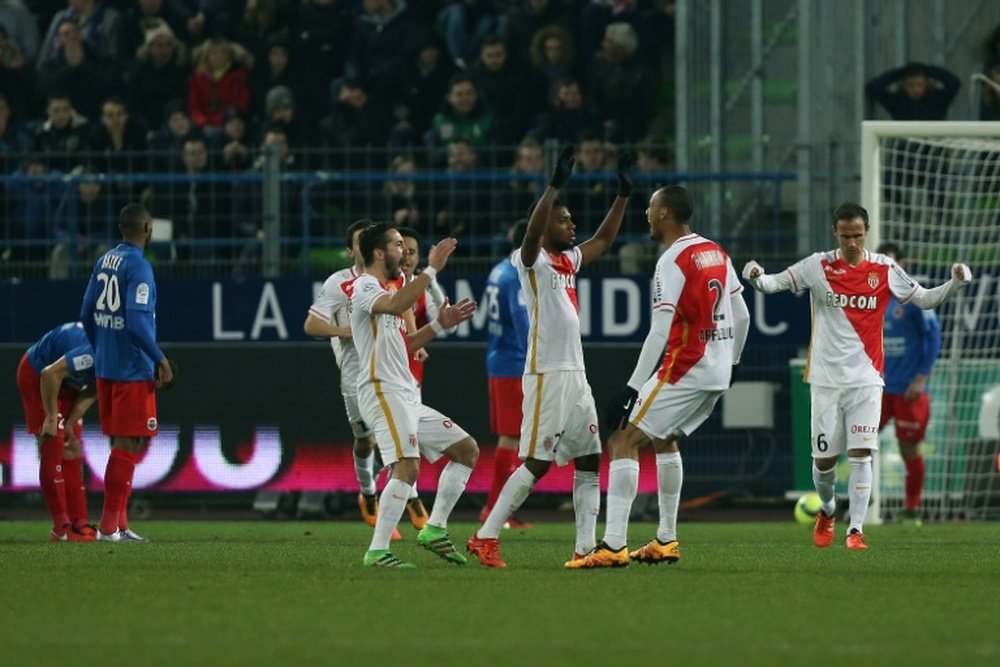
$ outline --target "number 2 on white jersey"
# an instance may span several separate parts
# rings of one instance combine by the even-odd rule
[[[101,291],[96,303],[96,310],[105,310],[105,301],[107,304],[107,311],[115,312],[119,309],[121,304],[120,297],[120,291],[117,276],[116,274],[99,273],[96,277],[98,281],[102,283]]]
[[[724,293],[724,285],[717,279],[713,278],[708,281],[707,285],[709,291],[714,293],[713,316],[713,321],[718,322],[725,319],[725,315],[722,308],[722,301]]]

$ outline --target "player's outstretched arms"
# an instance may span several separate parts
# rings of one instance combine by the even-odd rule
[[[541,248],[541,240],[549,220],[553,203],[559,190],[564,186],[572,173],[575,162],[575,145],[569,145],[564,147],[558,158],[548,185],[531,213],[527,229],[520,248],[521,262],[526,266],[532,266],[537,258]]]
[[[742,277],[746,280],[756,289],[764,293],[772,293],[789,290],[794,290],[795,286],[789,271],[783,271],[782,273],[770,275],[765,273],[764,268],[760,264],[751,259],[744,267],[742,273]]]
[[[372,305],[372,313],[388,313],[399,316],[409,311],[429,285],[439,271],[444,268],[457,245],[457,239],[450,237],[442,240],[432,246],[428,254],[428,265],[423,272],[416,276],[396,292],[390,295],[385,294],[376,298]]]
[[[906,301],[911,302],[923,309],[930,309],[936,307],[951,297],[954,293],[970,284],[973,276],[970,268],[965,263],[957,263],[952,265],[952,277],[948,282],[931,289],[927,289],[918,285],[911,296]]]
[[[633,162],[632,156],[627,152],[623,152],[619,155],[617,172],[618,178],[618,188],[617,197],[593,237],[580,245],[582,256],[582,263],[586,264],[599,257],[611,247],[620,229],[627,207],[628,199],[633,189],[631,170]]]

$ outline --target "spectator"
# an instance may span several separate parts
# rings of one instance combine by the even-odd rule
[[[70,277],[73,264],[79,264],[89,268],[100,256],[114,245],[114,239],[117,233],[115,222],[120,207],[114,208],[112,198],[107,195],[106,187],[94,176],[78,181],[75,187],[75,196],[66,196],[66,214],[53,231],[53,237],[57,242],[51,252],[48,276],[50,280],[66,279]]]
[[[246,120],[238,109],[231,108],[226,111],[221,132],[217,140],[216,150],[220,166],[232,172],[244,172],[252,166],[251,150],[248,144],[248,132]]]
[[[153,165],[155,171],[163,171],[174,172],[182,169],[183,163],[180,158],[184,143],[189,139],[202,136],[201,130],[192,121],[186,112],[186,105],[181,99],[174,99],[165,105],[163,113],[165,120],[155,132],[148,145],[153,152]]]
[[[475,224],[483,220],[484,216],[491,215],[489,189],[475,182],[454,179],[447,184],[447,191],[441,196],[435,196],[432,201],[435,211],[433,238],[447,237],[471,233],[486,236],[489,231]],[[455,139],[447,144],[447,172],[454,175],[465,174],[475,170],[478,163],[478,156],[472,144],[467,139]],[[462,252],[467,255],[472,248],[467,243]]]
[[[61,171],[48,169],[46,160],[40,154],[28,155],[21,168],[14,172],[15,179],[7,183],[6,202],[7,211],[4,237],[14,242],[1,254],[8,260],[41,263],[48,260],[54,229],[58,227],[65,212],[64,200],[68,192],[68,187]]]
[[[663,248],[649,243],[649,228],[645,212],[652,193],[673,183],[665,179],[662,174],[672,171],[674,161],[672,153],[668,147],[646,139],[637,148],[636,169],[633,175],[635,186],[629,204],[629,211],[626,215],[618,238],[622,243],[619,252],[621,272],[625,274],[644,274],[651,270]]]
[[[87,146],[88,120],[75,110],[68,95],[64,93],[52,93],[48,98],[46,106],[46,119],[38,129],[33,138],[31,150],[40,158],[30,165],[36,169],[40,163],[47,172],[49,164],[54,171],[69,172],[83,164],[83,152]]]
[[[303,102],[311,111],[309,117],[310,126],[328,113],[330,104],[326,86],[334,79],[343,75],[347,48],[350,43],[351,11],[346,0],[302,0],[298,7],[289,32],[295,39],[290,41],[292,51],[289,59],[301,68],[302,86],[306,92]]]
[[[108,96],[122,93],[122,79],[118,70],[99,58],[85,41],[78,25],[71,19],[65,19],[58,25],[57,40],[58,51],[55,58],[50,60],[41,68],[38,87],[43,96],[53,91],[68,91],[75,108],[89,118],[99,115],[101,102]]]
[[[547,81],[548,100],[554,92],[557,82],[566,78],[576,76],[576,63],[575,48],[572,37],[566,29],[558,26],[548,26],[538,31],[534,36],[531,43],[531,62],[534,67]]]
[[[131,118],[124,100],[118,97],[109,97],[103,103],[99,122],[91,127],[89,148],[93,155],[91,162],[91,169],[101,174],[126,174],[147,172],[149,168],[145,152],[147,144],[145,127]],[[143,188],[135,181],[116,181],[108,185],[106,194],[111,198],[113,210],[119,210],[130,202],[138,199],[138,192]]]
[[[264,51],[268,48],[269,36],[277,33],[290,21],[290,11],[285,0],[252,0],[242,3],[242,15],[236,25],[235,40],[244,46],[257,59],[264,55]]]
[[[368,83],[370,92],[381,99],[391,99],[391,91],[387,89],[393,80],[392,71],[405,66],[406,59],[421,36],[421,27],[404,0],[363,0],[362,5],[363,10],[354,23],[345,69],[345,75],[362,78]]]
[[[453,76],[449,82],[449,89],[442,111],[435,115],[431,132],[431,143],[441,145],[461,139],[473,146],[489,145],[494,139],[494,117],[479,97],[473,80],[469,75],[461,73]]]
[[[486,35],[498,33],[500,26],[500,15],[503,9],[503,3],[498,0],[447,0],[439,4],[443,5],[437,17],[438,27],[445,36],[449,55],[456,66],[461,69],[467,69],[467,62],[480,52],[482,40]]]
[[[601,117],[606,139],[617,142],[633,142],[644,136],[651,111],[650,86],[645,80],[641,64],[635,56],[638,46],[638,39],[634,28],[627,23],[620,22],[607,25],[600,52],[594,56],[590,69],[590,94]]]
[[[4,36],[10,36],[13,46],[20,54],[24,62],[35,63],[38,56],[40,38],[37,23],[32,13],[21,0],[0,0],[0,30]]]
[[[284,135],[287,139],[290,146],[299,148],[305,145],[309,138],[304,132],[304,129],[298,115],[298,105],[291,89],[285,86],[277,86],[269,90],[265,98],[265,114],[263,120],[263,127],[281,125],[284,129]]]
[[[613,188],[609,190],[606,176],[610,173],[609,167],[613,153],[612,147],[605,144],[597,133],[585,133],[578,138],[574,176],[563,191],[570,211],[577,227],[586,232],[596,229],[603,219],[604,215],[614,198],[615,192]]]
[[[123,60],[130,61],[136,54],[138,49],[148,42],[148,32],[165,24],[171,35],[186,35],[185,19],[168,0],[134,0],[134,4],[123,13],[121,22],[119,54]]]
[[[39,70],[58,59],[59,54],[60,26],[64,20],[69,20],[79,27],[84,41],[93,51],[95,55],[104,60],[113,61],[119,57],[118,51],[120,44],[119,30],[121,17],[118,12],[101,0],[68,0],[68,8],[55,14],[52,19],[39,52],[38,65]],[[128,58],[132,54],[123,54]]]
[[[478,60],[470,69],[476,88],[482,92],[496,119],[496,138],[499,143],[507,144],[514,143],[525,134],[532,118],[540,109],[540,105],[529,95],[524,94],[524,90],[537,90],[538,86],[531,81],[529,71],[517,65],[509,59],[507,49],[503,39],[495,35],[487,35],[483,40]]]
[[[382,191],[388,213],[387,217],[391,219],[394,225],[419,229],[423,226],[421,216],[427,202],[419,201],[415,183],[410,177],[416,170],[416,163],[412,156],[406,155],[397,155],[390,162],[389,169],[394,177],[383,184]]]
[[[195,69],[189,84],[188,99],[189,114],[194,123],[210,132],[215,132],[221,127],[224,111],[230,107],[235,107],[245,114],[249,112],[249,90],[247,80],[247,67],[252,66],[250,54],[240,45],[221,38],[207,40],[194,51]]]
[[[381,105],[372,102],[366,85],[358,79],[348,77],[342,81],[335,106],[331,114],[321,122],[320,134],[323,146],[337,149],[369,147],[384,146],[388,133],[388,120],[383,113]]]
[[[305,89],[301,84],[298,74],[292,66],[288,41],[284,33],[273,34],[267,39],[264,53],[251,72],[249,80],[251,99],[251,116],[260,121],[265,114],[265,99],[268,92],[277,86],[283,86],[291,91],[295,100],[300,100]],[[326,96],[321,94],[313,97],[326,102]],[[311,127],[319,120],[315,118],[307,126]],[[298,105],[308,110],[309,104]]]
[[[19,117],[25,117],[31,113],[34,101],[32,95],[34,69],[27,66],[25,56],[18,46],[10,40],[6,28],[0,23],[0,94],[4,94],[12,112]]]
[[[584,98],[579,81],[573,78],[564,78],[557,84],[547,111],[538,117],[533,128],[528,132],[528,136],[537,140],[555,139],[561,145],[571,143],[584,133],[593,134],[602,128],[598,114]]]
[[[910,62],[904,66],[887,71],[870,80],[865,87],[866,94],[885,109],[893,120],[942,120],[946,118],[949,107],[957,95],[961,82],[955,75],[943,68],[918,62]]]
[[[568,32],[579,24],[579,11],[572,5],[576,3],[565,0],[521,0],[510,3],[505,23],[505,35],[511,57],[524,67],[532,64],[533,39],[538,32],[548,26],[557,26]]]
[[[186,48],[176,37],[167,23],[156,18],[145,33],[144,43],[136,51],[136,61],[126,74],[125,94],[134,115],[148,128],[159,128],[165,120],[164,111],[168,103],[188,89],[189,71]]]
[[[420,40],[414,56],[405,66],[399,69],[390,88],[394,91],[393,100],[394,125],[389,142],[394,146],[412,146],[430,130],[435,115],[448,91],[448,82],[455,72],[453,64],[443,55],[444,47],[439,36],[434,33],[429,33]]]
[[[580,45],[581,60],[591,59],[599,49],[603,47],[603,40],[606,35],[606,28],[613,23],[627,23],[636,29],[639,23],[639,0],[592,0],[581,9]]]
[[[0,173],[5,175],[10,173],[30,146],[31,140],[30,136],[14,121],[11,108],[7,96],[0,92]]]
[[[1000,59],[987,68],[986,80],[981,81],[980,111],[979,116],[979,120],[1000,120]]]
[[[528,138],[521,141],[517,146],[515,159],[510,171],[512,177],[505,187],[495,187],[495,203],[492,209],[498,221],[510,222],[525,216],[533,203],[538,199],[545,172],[544,156],[541,144],[536,140]]]

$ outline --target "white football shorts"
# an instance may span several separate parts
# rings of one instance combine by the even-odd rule
[[[710,415],[724,390],[709,390],[694,388],[679,388],[661,381],[654,374],[642,387],[628,420],[637,428],[653,440],[664,439],[670,436],[690,436]]]
[[[446,416],[420,402],[418,392],[376,391],[372,385],[366,385],[359,390],[358,398],[362,414],[374,434],[384,465],[389,465],[403,458],[417,458],[422,455],[430,464],[436,462],[448,447],[468,437],[468,433]]]
[[[542,374],[527,374],[522,377],[523,400],[522,405],[522,423],[519,452],[520,459],[531,458],[546,461],[555,461],[560,467],[575,458],[593,454],[600,454],[601,448],[596,407],[585,373],[581,371],[553,371]]]
[[[813,458],[823,458],[837,456],[851,449],[878,450],[878,428],[880,417],[883,388],[879,386],[847,387],[830,387],[810,385],[811,407],[811,445]]]

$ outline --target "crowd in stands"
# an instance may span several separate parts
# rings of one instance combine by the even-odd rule
[[[260,237],[259,198],[244,196],[240,185],[198,181],[187,183],[87,182],[85,175],[251,173],[261,168],[262,148],[276,143],[285,170],[377,169],[402,176],[381,187],[380,210],[368,211],[370,200],[355,207],[360,216],[387,214],[428,234],[462,233],[480,216],[500,212],[508,224],[522,215],[537,193],[544,142],[579,142],[581,169],[604,172],[614,161],[614,144],[642,142],[658,128],[656,98],[665,60],[672,57],[674,3],[667,0],[0,0],[0,172],[17,176],[74,175],[73,182],[15,180],[6,185],[7,238],[56,237],[86,255],[89,238],[114,238],[113,210],[140,197],[155,216],[171,220],[174,238]],[[498,196],[481,187],[435,194],[404,177],[420,168],[452,173],[488,168],[512,174]],[[599,192],[574,194],[604,209],[603,183],[580,183]],[[45,244],[38,248],[13,248],[13,255],[35,260],[54,252]],[[659,165],[666,169],[672,158],[658,154]]]

